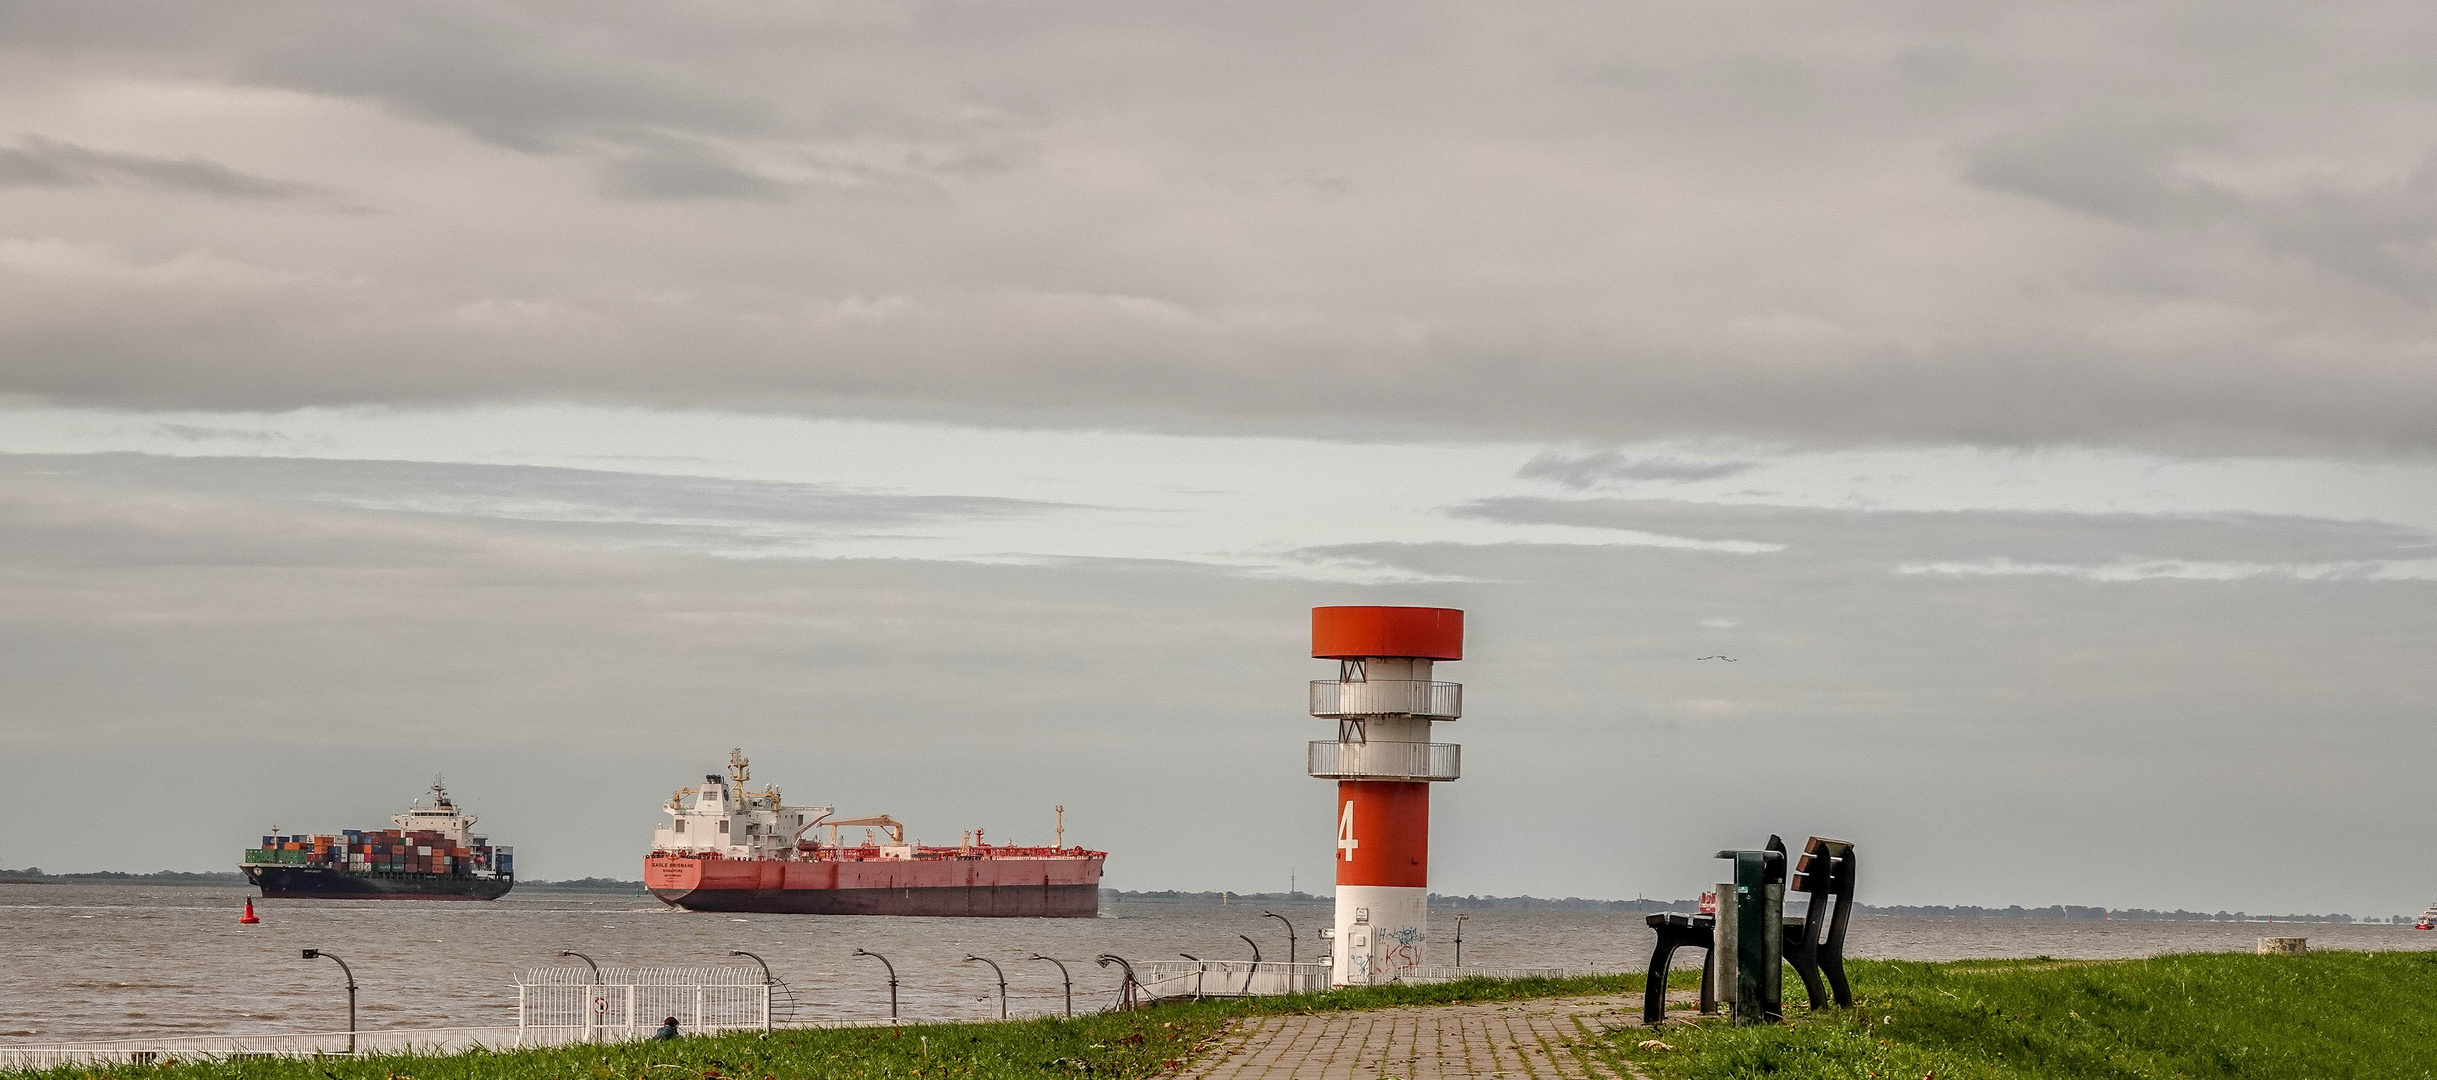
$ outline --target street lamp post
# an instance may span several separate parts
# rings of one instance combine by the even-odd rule
[[[1292,966],[1295,962],[1296,948],[1294,929],[1290,921],[1283,916],[1266,910],[1262,913],[1264,917],[1277,919],[1285,925],[1289,938],[1290,951],[1288,963]]]
[[[764,976],[764,1034],[769,1035],[772,1030],[772,1012],[771,987],[775,981],[766,962],[756,954],[742,950],[730,952],[730,956],[742,956],[754,959],[761,969]]]
[[[1061,961],[1036,953],[1031,955],[1026,959],[1047,961],[1056,965],[1061,972],[1065,994],[1065,1014],[1067,1018],[1072,1018],[1072,983],[1070,974]]]
[[[1112,953],[1102,953],[1096,959],[1096,964],[1104,969],[1113,962],[1120,966],[1124,973],[1120,989],[1118,1006],[1121,1011],[1135,1008],[1136,1002],[1134,990],[1139,984],[1128,961]]]
[[[595,1042],[599,1036],[597,1031],[606,1006],[606,988],[602,981],[599,967],[593,959],[579,952],[563,950],[556,954],[560,957],[572,957],[583,960],[590,970],[591,977],[585,989],[586,1007],[584,1041]],[[594,993],[596,987],[603,988],[600,996],[596,1001]],[[627,1017],[630,1027],[635,1019],[631,1015]]]
[[[1194,998],[1197,1002],[1201,999],[1207,972],[1207,962],[1191,954],[1180,952],[1179,956],[1194,962],[1198,965]]]
[[[1007,986],[1003,971],[996,962],[968,953],[963,962],[982,962],[991,966],[996,975],[1001,1007],[1002,1021],[1008,1018],[1008,1009]]]
[[[892,965],[884,956],[858,947],[853,952],[853,956],[866,956],[879,960],[887,971],[890,996],[890,1018],[893,1025],[897,1023],[899,1018],[898,989],[899,984]]]
[[[343,959],[319,949],[302,949],[301,954],[302,959],[328,958],[339,964],[347,980],[348,1008],[348,1030],[349,1038],[347,1054],[354,1057],[357,1047],[357,1002],[358,986],[352,976],[352,969]]]
[[[1454,952],[1455,966],[1462,967],[1462,959],[1463,925],[1468,918],[1467,914],[1458,912],[1455,917],[1456,930],[1454,941]]]
[[[583,960],[590,969],[594,984],[600,984],[600,973],[598,965],[589,957],[578,952],[561,950],[557,955],[561,957],[573,957]]]

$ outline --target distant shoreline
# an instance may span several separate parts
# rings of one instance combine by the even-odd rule
[[[2221,911],[2214,913],[2178,910],[2124,909],[2067,905],[2026,908],[2016,904],[2006,907],[1855,904],[1856,915],[1941,919],[2018,919],[2074,921],[2288,923],[2382,925],[2413,922],[2410,916],[2356,918],[2348,914],[2257,914]],[[1572,911],[1629,913],[1690,912],[1698,910],[1697,900],[1644,898],[1629,900],[1448,895],[1432,893],[1428,899],[1433,910],[1468,911]],[[1116,903],[1242,905],[1333,902],[1331,896],[1305,893],[1247,893],[1193,892],[1169,890],[1131,891],[1103,889],[1102,901]]]
[[[110,871],[48,875],[35,867],[21,870],[0,870],[0,885],[132,885],[198,887],[249,887],[249,881],[240,872],[197,872],[163,871],[136,873]],[[599,878],[585,878],[562,881],[538,880],[516,882],[517,889],[545,891],[645,893],[642,882]]]
[[[20,870],[0,870],[0,884],[50,885],[55,884],[121,884],[189,886],[245,886],[247,882],[243,874],[236,872],[197,872],[159,871],[140,874],[110,871],[66,874],[45,874],[36,867]]]
[[[1856,905],[1856,915],[1941,919],[1957,919],[2164,922],[2203,922],[2384,925],[2411,923],[2413,916],[2359,917],[2341,913],[2256,914],[2220,911],[2216,913],[2055,905],[2031,908],[1930,905]],[[1433,908],[1452,911],[1572,911],[1638,913],[1697,910],[1695,900],[1550,898],[1433,894],[1428,899]],[[249,884],[241,873],[161,871],[140,874],[111,871],[49,875],[34,867],[21,870],[0,870],[0,884],[79,884],[240,887]],[[1156,890],[1134,891],[1102,889],[1103,903],[1227,905],[1329,904],[1334,898],[1323,894]],[[519,880],[517,890],[645,895],[641,881],[592,877],[566,880]]]

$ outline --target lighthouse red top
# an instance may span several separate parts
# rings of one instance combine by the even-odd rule
[[[1457,609],[1377,606],[1314,607],[1312,614],[1313,657],[1331,659],[1378,658],[1417,658],[1439,660],[1462,660],[1463,612]]]

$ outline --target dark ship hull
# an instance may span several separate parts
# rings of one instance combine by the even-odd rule
[[[498,899],[512,889],[514,878],[382,871],[347,871],[323,867],[248,865],[240,867],[265,898],[482,900]]]

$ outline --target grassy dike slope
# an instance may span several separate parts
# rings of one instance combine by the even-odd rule
[[[1737,1029],[1703,1023],[1657,1033],[1674,1051],[1641,1049],[1652,1033],[1633,1028],[1611,1036],[1612,1051],[1655,1080],[1721,1080],[1756,1076],[1793,1080],[1908,1080],[2210,1078],[2321,1080],[2437,1078],[2437,953],[2273,955],[2191,954],[2127,961],[1977,961],[1929,964],[1873,961],[1850,966],[1858,1005],[1847,1014],[1795,1015],[1789,1024]]]
[[[1358,1010],[1399,1006],[1596,994],[1637,993],[1644,979],[1634,975],[1563,979],[1469,980],[1429,985],[1376,987],[1248,1001],[1180,1002],[1138,1012],[990,1023],[907,1025],[900,1029],[874,1028],[782,1031],[766,1039],[754,1034],[725,1034],[672,1041],[425,1056],[260,1060],[156,1066],[67,1067],[5,1074],[13,1080],[95,1078],[162,1080],[550,1080],[764,1080],[1120,1080],[1175,1072],[1237,1017],[1268,1013]]]

